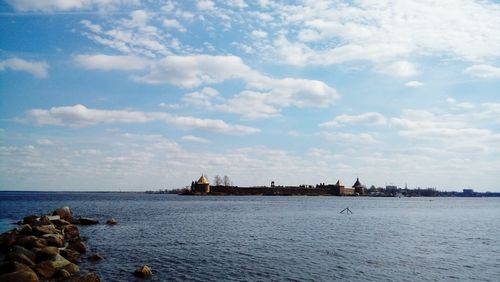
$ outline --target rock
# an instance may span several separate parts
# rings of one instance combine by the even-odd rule
[[[143,278],[147,277],[151,277],[152,276],[152,272],[151,268],[147,265],[143,265],[134,271],[134,275],[138,277],[143,277]]]
[[[94,254],[90,256],[89,257],[88,259],[93,262],[99,261],[104,259],[105,258],[98,254]]]
[[[78,220],[80,225],[91,225],[98,224],[99,222],[98,220],[91,218],[79,218]]]
[[[25,247],[29,249],[38,248],[42,248],[46,246],[47,245],[46,241],[42,238],[39,238],[35,236],[29,235],[31,236],[21,236],[17,238],[17,243],[20,245]]]
[[[58,248],[57,247],[49,246],[47,247],[45,247],[36,253],[37,261],[43,261],[51,259],[55,257],[60,253]]]
[[[71,262],[74,263],[78,263],[80,260],[80,256],[82,255],[78,252],[74,250],[68,249],[62,249],[64,250],[60,250],[60,254],[65,258]]]
[[[47,244],[47,245],[52,246],[58,247],[59,248],[64,247],[65,243],[64,236],[59,234],[46,234],[41,237],[46,240]]]
[[[58,215],[54,215],[50,216],[48,216],[46,217],[50,220],[49,221],[61,220],[61,217]]]
[[[74,219],[74,218],[69,221],[71,224],[80,224],[80,223],[79,219]]]
[[[40,263],[35,266],[35,269],[39,276],[40,276],[47,279],[52,277],[56,273],[56,269],[50,261],[45,261]]]
[[[70,222],[67,221],[63,219],[54,219],[56,220],[51,220],[52,224],[53,224],[58,227],[61,227],[66,225],[70,225]]]
[[[23,222],[25,224],[34,225],[38,220],[39,216],[35,215],[29,215],[31,216],[24,217]]]
[[[82,276],[76,277],[72,277],[66,281],[71,282],[99,282],[101,281],[99,277],[96,273],[90,272],[92,273],[88,273]]]
[[[31,248],[32,245],[34,241],[36,241],[38,238],[36,236],[32,235],[21,235],[23,236],[18,236],[16,240],[17,244],[30,248]]]
[[[26,255],[19,252],[8,253],[8,258],[13,261],[15,261],[26,265],[30,267],[34,267],[35,265],[35,263],[29,258]]]
[[[47,242],[42,238],[38,238],[37,240],[33,241],[31,247],[34,248],[45,248],[43,247],[47,246]]]
[[[63,219],[68,221],[71,222],[72,218],[73,218],[72,213],[69,207],[66,206],[58,209],[54,211],[52,215],[56,215],[60,216],[60,219]]]
[[[81,241],[77,241],[68,245],[67,249],[74,250],[80,253],[84,253],[86,252],[86,248],[85,244]]]
[[[18,245],[14,245],[11,249],[11,252],[9,253],[19,253],[23,254],[31,260],[35,262],[36,256],[35,252],[29,250],[23,247]]]
[[[47,225],[35,226],[33,229],[33,233],[36,235],[41,236],[47,234],[55,234],[59,233],[55,226],[51,224]]]
[[[25,271],[33,271],[31,268],[21,263],[13,261],[5,261],[1,263],[0,264],[0,273],[3,274],[12,272]]]
[[[39,221],[34,225],[50,225],[52,224],[48,216],[43,216],[41,217],[40,217]]]
[[[18,230],[20,234],[27,235],[31,235],[32,233],[32,228],[29,224],[25,224],[20,226],[16,229]]]
[[[67,240],[71,240],[76,239],[80,237],[79,229],[75,225],[69,224],[71,225],[64,225],[62,228],[64,235]]]
[[[59,269],[64,267],[72,263],[60,255],[56,255],[55,257],[50,260],[51,264],[53,265],[55,269]]]
[[[0,275],[0,281],[5,282],[21,282],[19,281],[26,282],[39,282],[39,280],[36,274],[32,271],[17,271],[15,272],[8,273],[6,274]]]
[[[41,276],[45,278],[50,278],[60,269],[64,269],[69,272],[73,271],[78,272],[79,270],[78,266],[77,266],[67,260],[63,257],[59,255],[55,256],[49,259],[51,260],[44,261],[36,265],[35,268],[36,272]],[[74,265],[75,266],[68,266],[70,265]]]
[[[107,220],[106,223],[108,225],[116,225],[118,222],[113,218],[111,218]]]
[[[64,269],[60,269],[57,273],[57,276],[63,278],[67,279],[71,277],[71,275],[68,271]]]
[[[72,275],[78,273],[80,270],[79,266],[73,263],[71,263],[67,265],[62,268],[63,269],[67,271]]]
[[[0,251],[5,251],[17,242],[18,238],[17,234],[13,233],[5,233],[0,236]]]

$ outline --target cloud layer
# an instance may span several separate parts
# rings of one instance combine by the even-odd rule
[[[242,135],[258,133],[260,129],[241,125],[235,125],[229,124],[221,120],[209,119],[203,119],[186,116],[175,116],[167,113],[157,112],[145,112],[121,110],[106,110],[90,109],[82,105],[73,105],[75,106],[53,107],[47,110],[43,109],[33,109],[27,112],[27,119],[41,125],[50,125],[76,127],[81,127],[94,125],[104,123],[144,123],[154,121],[162,121],[168,124],[173,125],[182,129],[198,129],[227,134]]]

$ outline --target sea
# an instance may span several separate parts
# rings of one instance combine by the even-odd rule
[[[154,275],[147,281],[500,281],[500,198],[382,198],[360,197],[302,196],[188,196],[135,193],[29,192],[4,192],[0,193],[0,232],[14,228],[13,223],[30,214],[47,214],[59,207],[69,206],[75,215],[100,219],[102,224],[80,227],[88,247],[88,254],[98,253],[106,258],[96,263],[85,261],[79,266],[86,271],[96,271],[104,281],[143,281],[132,274],[137,267],[146,264],[152,267]],[[109,227],[103,223],[113,216],[119,223]],[[352,213],[340,212],[348,207]]]

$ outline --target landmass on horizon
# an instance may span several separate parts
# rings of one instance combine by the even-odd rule
[[[210,185],[207,175],[202,174],[197,181],[192,181],[190,187],[186,186],[185,188],[169,190],[146,191],[146,193],[153,194],[169,194],[192,195],[252,195],[285,196],[299,195],[306,196],[361,196],[384,197],[469,197],[500,197],[500,193],[492,192],[476,192],[472,189],[463,189],[462,192],[452,191],[440,191],[435,188],[429,188],[421,189],[420,187],[413,189],[409,189],[406,184],[404,188],[397,187],[396,185],[386,185],[385,188],[372,186],[368,188],[360,182],[359,176],[351,187],[345,185],[340,179],[334,184],[329,184],[321,183],[314,185],[308,185],[304,184],[296,186],[290,186],[276,185],[273,180],[270,186],[253,186],[243,187],[235,186],[228,176],[221,178],[218,174],[214,178],[214,185]]]

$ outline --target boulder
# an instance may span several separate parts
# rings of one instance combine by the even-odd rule
[[[8,273],[6,274],[0,275],[0,281],[5,282],[21,282],[19,281],[26,282],[38,282],[39,280],[36,274],[32,271],[17,271],[15,272]]]
[[[27,235],[31,235],[32,233],[32,228],[29,224],[25,224],[20,226],[16,229],[19,231],[19,234]]]
[[[68,249],[63,249],[59,251],[61,255],[68,260],[73,263],[77,263],[81,260],[80,259],[81,254],[78,252],[74,250]]]
[[[49,221],[61,220],[61,217],[58,215],[54,215],[50,216],[48,216],[46,217],[50,220]]]
[[[79,238],[80,235],[78,227],[72,224],[68,224],[70,225],[66,225],[62,226],[62,228],[64,235],[67,240],[71,240]]]
[[[72,275],[78,273],[80,270],[79,266],[73,263],[69,263],[69,264],[63,267],[62,269],[66,270],[67,271]]]
[[[22,236],[18,236],[15,241],[18,245],[24,246],[30,248],[31,248],[32,245],[34,241],[36,241],[38,238],[36,236],[32,235],[20,235]]]
[[[35,263],[29,258],[24,254],[19,252],[8,253],[8,258],[13,261],[15,261],[26,265],[30,267],[34,267],[35,265]]]
[[[60,255],[57,255],[51,259],[50,262],[54,267],[55,269],[59,269],[64,267],[72,263]]]
[[[53,224],[58,227],[62,227],[63,226],[68,225],[71,223],[63,219],[53,219],[55,220],[51,220],[52,224]]]
[[[38,221],[39,222],[34,224],[36,225],[50,225],[52,224],[48,216],[42,216]]]
[[[88,273],[82,276],[76,277],[72,277],[66,281],[70,282],[99,282],[101,281],[99,277],[96,273],[92,272],[90,273]]]
[[[93,262],[96,262],[104,259],[105,258],[98,254],[92,254],[88,259]]]
[[[39,276],[47,279],[51,278],[56,273],[56,269],[50,261],[45,261],[40,263],[35,266],[35,269]]]
[[[47,244],[47,245],[52,246],[58,247],[59,248],[64,247],[65,243],[64,236],[59,234],[46,234],[41,237],[46,240]]]
[[[57,276],[64,279],[67,279],[71,277],[71,272],[70,274],[67,270],[63,269],[60,269],[59,271],[58,269]]]
[[[45,248],[43,247],[47,246],[47,242],[42,238],[38,238],[38,239],[32,242],[31,247],[34,248]]]
[[[143,277],[143,278],[147,277],[151,277],[152,276],[152,272],[151,268],[147,265],[143,265],[134,271],[134,275],[138,277]]]
[[[23,225],[24,224],[34,225],[38,220],[39,216],[35,215],[32,215],[24,217],[23,221]]]
[[[1,235],[0,236],[0,251],[5,251],[17,242],[18,238],[18,236],[16,233],[10,232],[9,233],[5,233]]]
[[[115,220],[117,219],[111,218],[107,220],[106,223],[108,225],[116,225],[118,222]]]
[[[33,233],[36,235],[41,236],[47,234],[58,234],[59,232],[55,227],[54,225],[50,224],[49,225],[45,225],[35,226],[33,229]]]
[[[36,253],[23,247],[18,245],[14,245],[11,249],[10,253],[18,253],[23,254],[30,259],[30,260],[35,261],[36,257]]]
[[[37,261],[43,261],[51,259],[55,257],[60,253],[58,247],[48,246],[46,247],[45,247],[36,253]]]
[[[5,261],[0,263],[0,274],[11,273],[9,272],[27,271],[31,271],[33,270],[29,267],[21,263],[14,261]]]
[[[91,225],[98,224],[99,222],[98,220],[91,218],[79,218],[78,220],[80,225]]]
[[[63,257],[59,255],[56,255],[48,260],[40,263],[35,266],[35,269],[38,274],[42,277],[46,278],[50,278],[60,269],[64,269],[69,272],[71,273],[70,269],[71,270],[75,270],[77,267],[79,272],[79,270],[78,266],[74,267],[75,266],[68,266],[70,265],[74,265],[74,264],[70,262]]]
[[[63,219],[68,221],[71,222],[72,218],[73,218],[72,213],[69,207],[66,206],[58,209],[54,211],[52,215],[56,215],[60,216],[60,219]]]
[[[86,251],[86,247],[83,241],[77,241],[68,245],[67,249],[74,250],[80,253],[85,253]]]

